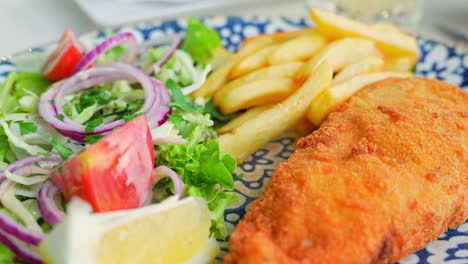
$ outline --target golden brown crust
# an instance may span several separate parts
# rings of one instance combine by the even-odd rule
[[[360,92],[331,114],[318,130],[298,142],[298,148],[288,161],[279,166],[265,192],[252,206],[230,239],[230,254],[225,258],[225,263],[391,263],[423,247],[428,242],[435,239],[449,228],[463,223],[468,217],[468,93],[456,87],[437,80],[418,78],[390,79],[374,84]]]

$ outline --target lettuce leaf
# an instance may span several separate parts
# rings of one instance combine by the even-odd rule
[[[30,97],[37,102],[31,102],[31,105],[36,105],[39,97],[50,85],[50,82],[46,79],[39,73],[23,72],[18,73],[16,72],[11,72],[8,76],[6,81],[0,86],[0,114],[8,114],[13,113],[19,110],[21,104],[20,100],[24,97]],[[23,108],[20,110],[29,110],[25,112],[36,112],[37,110],[35,107],[30,109]]]
[[[202,23],[199,19],[195,18],[189,18],[188,25],[183,43],[182,44],[182,50],[186,51],[198,64],[205,65],[213,56],[213,48],[221,45],[222,41],[216,30],[209,27]]]
[[[15,263],[15,255],[9,248],[2,244],[0,244],[0,263],[8,264],[11,263],[11,264]]]
[[[185,184],[185,194],[198,196],[204,198],[208,203],[211,212],[212,224],[211,228],[214,235],[219,239],[226,239],[227,233],[224,223],[224,210],[231,204],[239,199],[237,195],[233,193],[223,191],[223,189],[230,190],[234,190],[234,183],[232,175],[235,171],[237,167],[236,161],[231,155],[220,153],[219,142],[213,139],[206,142],[197,143],[200,129],[196,127],[190,136],[191,140],[189,143],[177,145],[169,144],[160,146],[160,154],[157,160],[160,165],[165,165],[175,170],[182,178]]]
[[[224,212],[228,206],[239,199],[237,194],[225,191],[225,190],[232,191],[234,188],[234,181],[232,176],[237,167],[237,163],[233,156],[221,152],[218,140],[216,138],[216,132],[212,129],[213,122],[210,118],[211,113],[215,113],[214,105],[210,106],[210,113],[205,112],[205,105],[198,105],[194,103],[193,97],[189,96],[184,96],[181,92],[176,83],[168,81],[166,86],[171,90],[173,101],[169,104],[172,108],[172,112],[169,116],[169,120],[176,126],[180,133],[188,142],[184,144],[175,145],[173,144],[166,144],[158,146],[158,151],[159,155],[156,159],[158,165],[164,165],[176,171],[182,178],[185,184],[185,195],[194,195],[204,198],[207,202],[211,212],[212,223],[211,230],[214,235],[219,239],[225,239],[227,232],[224,223]],[[219,113],[219,119],[227,119]],[[162,184],[157,187],[163,187]]]

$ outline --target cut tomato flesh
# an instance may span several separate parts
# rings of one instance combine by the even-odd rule
[[[75,35],[71,30],[67,29],[62,36],[58,44],[58,47],[52,52],[44,66],[43,73],[48,79],[56,81],[64,79],[70,77],[72,74],[74,69],[84,56],[82,47]]]
[[[111,133],[78,155],[63,164],[62,168],[58,168],[51,173],[50,178],[60,190],[67,201],[74,196],[78,196],[90,203],[95,211],[99,212],[135,208],[142,206],[146,201],[151,192],[153,182],[154,152],[151,134],[146,118],[142,116],[129,122]]]

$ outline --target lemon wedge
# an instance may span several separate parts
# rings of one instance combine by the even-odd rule
[[[61,264],[76,264],[80,263],[98,264],[111,263],[115,264],[140,263],[208,263],[220,252],[215,238],[210,238],[210,213],[206,203],[203,199],[191,197],[180,200],[173,196],[161,203],[152,205],[137,209],[96,214],[92,214],[92,209],[89,204],[79,198],[75,198],[69,203],[67,215],[62,223],[56,226],[46,237],[40,245],[39,249],[46,263]]]

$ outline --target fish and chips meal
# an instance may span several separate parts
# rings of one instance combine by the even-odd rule
[[[87,47],[71,30],[67,30],[38,72],[12,71],[0,87],[0,258],[3,263],[213,263],[393,263],[423,248],[450,228],[463,224],[468,218],[468,92],[440,80],[413,76],[420,54],[415,37],[390,24],[365,24],[318,9],[312,9],[310,14],[316,25],[291,31],[257,35],[245,39],[236,53],[225,49],[218,32],[194,18],[189,19],[185,35],[172,35],[139,43],[131,31],[110,35],[97,46]],[[252,203],[231,235],[225,225],[225,210],[239,201],[234,176],[238,165],[267,144],[290,131],[298,134],[297,148],[287,161],[278,165],[262,195]],[[217,241],[229,240],[229,251],[222,253]]]

